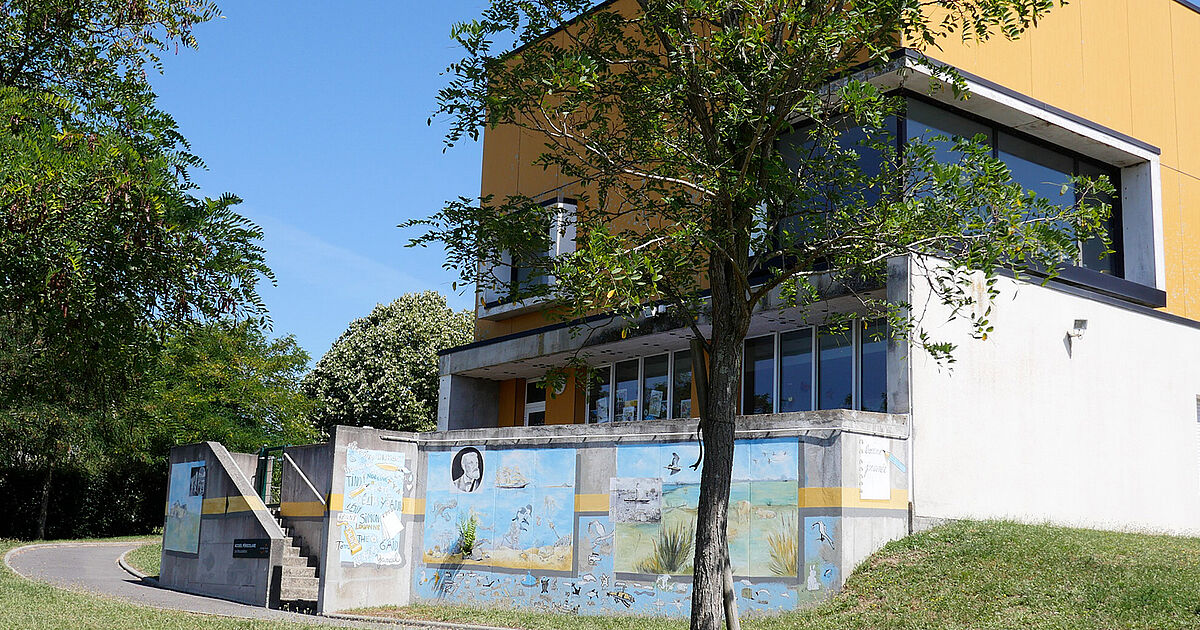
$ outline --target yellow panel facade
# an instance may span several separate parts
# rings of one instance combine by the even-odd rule
[[[1172,6],[1178,3],[1155,2],[1128,3],[1128,18],[1126,25],[1129,32],[1130,98],[1133,115],[1131,135],[1159,147],[1162,151],[1163,164],[1178,165],[1178,142],[1176,132],[1174,49],[1165,43],[1172,41]],[[1159,42],[1155,45],[1147,46],[1143,42]]]
[[[1183,312],[1186,317],[1193,319],[1200,318],[1200,179],[1187,174],[1179,174],[1181,205],[1181,239],[1183,262]]]
[[[1102,125],[1132,133],[1129,50],[1131,44],[1126,20],[1129,0],[1088,0],[1084,2],[1074,3],[1065,8],[1076,7],[1081,14],[1085,107],[1074,112]],[[1052,66],[1056,64],[1055,59],[1042,59],[1037,62]],[[1147,0],[1135,0],[1143,4]]]
[[[1166,310],[1176,315],[1187,316],[1184,301],[1172,297],[1185,295],[1185,275],[1182,240],[1180,183],[1182,176],[1176,171],[1170,168],[1162,168],[1162,186],[1164,225],[1164,239],[1167,291],[1169,298]]]
[[[1176,2],[1172,2],[1171,17],[1175,98],[1175,115],[1177,122],[1178,164],[1173,164],[1183,172],[1200,177],[1200,75],[1197,70],[1200,66],[1200,14]],[[1194,234],[1193,238],[1200,238],[1200,234]],[[1139,2],[1146,0],[1133,0]]]

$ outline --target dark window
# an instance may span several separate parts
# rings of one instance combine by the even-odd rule
[[[971,140],[982,134],[986,143],[992,143],[992,132],[989,127],[918,100],[909,100],[907,104],[906,137],[909,141],[920,139],[926,144],[934,148],[936,161],[945,164],[957,162],[962,159],[962,154],[953,150],[957,138]]]
[[[810,411],[813,407],[813,328],[780,334],[780,412]]]
[[[854,357],[851,332],[822,326],[819,336],[818,381],[819,386],[818,409],[853,408],[853,392],[854,388],[853,373]]]
[[[774,369],[774,335],[745,340],[743,391],[743,415],[773,413]]]
[[[861,334],[860,359],[860,409],[868,411],[887,412],[887,331],[886,322],[881,319],[866,324]]]
[[[546,399],[545,381],[537,380],[539,381],[528,381],[526,388],[526,397],[525,401],[527,405],[535,403],[544,403]]]
[[[667,415],[669,355],[665,354],[657,356],[644,358],[643,366],[642,419],[649,420],[663,419]]]
[[[1122,240],[1119,201],[1115,195],[1103,195],[1096,198],[1082,199],[1088,203],[1107,203],[1110,207],[1111,213],[1105,225],[1105,230],[1111,242],[1111,246],[1107,247],[1099,236],[1092,237],[1081,245],[1081,263],[1084,268],[1121,277],[1123,272],[1117,252],[1121,251]],[[1087,162],[1079,161],[1079,174],[1095,180],[1102,175],[1108,176],[1111,183],[1116,186],[1119,181],[1112,170],[1104,169]]]
[[[673,408],[671,418],[692,418],[692,365],[690,351],[686,350],[674,353],[673,396]]]

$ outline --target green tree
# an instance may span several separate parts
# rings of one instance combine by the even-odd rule
[[[17,429],[32,413],[44,418],[48,440],[29,440],[27,446],[69,444],[84,438],[74,417],[114,427],[124,398],[153,365],[166,331],[190,321],[222,316],[268,321],[256,288],[259,279],[272,277],[258,244],[262,231],[233,210],[239,200],[230,194],[215,199],[198,197],[188,173],[204,164],[190,152],[172,117],[158,109],[145,70],[158,66],[157,54],[169,46],[195,46],[191,28],[218,15],[214,4],[201,0],[15,0],[0,7],[0,214],[0,422]],[[79,448],[53,448],[26,455],[44,471],[43,496],[48,497],[54,467]]]
[[[389,305],[377,305],[368,316],[353,321],[304,380],[305,391],[319,403],[314,416],[315,422],[328,433],[337,424],[404,431],[425,431],[435,429],[438,398],[438,351],[472,341],[473,319],[471,311],[455,311],[449,308],[445,297],[433,290],[403,295]]]
[[[151,440],[138,450],[156,458],[164,457],[171,446],[212,440],[220,442],[235,451],[251,452],[264,445],[309,444],[320,435],[308,418],[315,404],[301,390],[301,380],[307,371],[310,358],[291,335],[270,340],[251,322],[221,320],[187,327],[171,336],[166,343],[142,397],[141,408],[152,427]]]
[[[885,120],[901,108],[902,100],[881,91],[858,68],[888,64],[900,41],[910,42],[917,54],[947,38],[1018,37],[1056,4],[1051,0],[879,0],[830,3],[795,0],[647,0],[598,3],[587,0],[493,0],[478,19],[455,26],[451,34],[465,49],[465,58],[449,67],[450,83],[440,92],[438,114],[449,118],[448,146],[498,124],[519,127],[546,146],[533,163],[559,169],[581,201],[577,216],[565,218],[579,236],[575,253],[548,258],[547,224],[565,219],[525,196],[455,200],[430,219],[405,223],[427,229],[412,244],[445,243],[448,262],[466,281],[495,286],[513,262],[557,281],[513,287],[513,299],[548,298],[564,318],[609,311],[636,325],[646,304],[666,301],[676,325],[691,326],[694,355],[709,358],[695,369],[704,450],[695,551],[692,628],[738,626],[726,542],[726,526],[743,344],[754,309],[770,294],[802,307],[824,299],[832,288],[849,292],[886,283],[886,261],[894,256],[941,257],[935,290],[941,300],[963,308],[972,304],[971,281],[982,277],[993,296],[997,268],[1053,270],[1078,258],[1078,242],[1099,233],[1108,209],[1102,202],[1057,206],[1014,185],[1006,167],[975,141],[958,141],[956,162],[941,164],[930,144],[915,141],[899,156],[887,136]],[[866,308],[887,316],[892,333],[909,337],[939,358],[949,359],[953,345],[929,338],[904,307],[858,293]],[[989,330],[988,308],[962,310],[982,337]],[[859,156],[867,150],[883,156],[878,174],[859,168]],[[856,147],[841,136],[856,126],[870,139]],[[966,84],[950,70],[934,72],[960,90]],[[1079,181],[1085,199],[1108,184]]]

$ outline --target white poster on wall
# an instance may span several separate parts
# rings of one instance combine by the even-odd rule
[[[890,476],[887,458],[888,439],[879,437],[859,436],[859,459],[860,499],[865,500],[887,500],[891,499]]]

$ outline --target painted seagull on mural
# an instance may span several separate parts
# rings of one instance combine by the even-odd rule
[[[831,549],[836,549],[833,542],[832,538],[829,536],[824,522],[820,521],[815,521],[810,529],[817,529],[818,533],[818,541],[827,543]]]
[[[670,475],[674,475],[681,471],[679,464],[680,455],[676,452],[672,452],[672,459],[669,465],[665,466],[666,469],[670,471]]]

